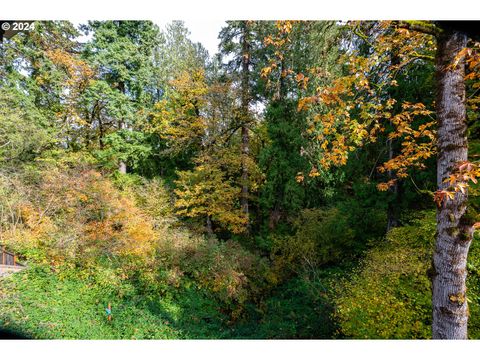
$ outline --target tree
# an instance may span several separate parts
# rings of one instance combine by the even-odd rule
[[[155,100],[156,92],[154,78],[154,51],[159,43],[159,28],[150,21],[92,21],[82,27],[86,32],[93,31],[93,39],[86,44],[83,54],[98,74],[97,82],[92,83],[93,90],[88,92],[84,98],[86,102],[85,108],[91,118],[91,123],[99,128],[99,134],[103,137],[108,129],[107,124],[115,131],[119,131],[123,133],[139,128],[139,120],[145,117]],[[117,153],[118,169],[120,173],[126,173],[127,169],[126,159]],[[101,87],[105,89],[103,99],[98,99],[98,91]],[[99,140],[103,148],[103,140]],[[126,141],[129,136],[123,136]]]
[[[177,78],[171,81],[165,97],[155,105],[151,121],[152,130],[157,132],[167,143],[167,151],[173,154],[186,153],[192,156],[198,153],[201,149],[206,130],[206,124],[204,116],[201,113],[205,105],[205,97],[207,90],[204,73],[204,69],[190,69],[179,74]]]
[[[205,67],[208,60],[208,51],[199,43],[193,43],[189,38],[190,33],[183,21],[174,21],[171,23],[167,24],[165,31],[160,34],[159,44],[154,50],[155,76],[157,91],[156,101],[160,101],[169,86],[169,82],[179,77],[180,74],[191,70]]]
[[[151,117],[149,130],[159,135],[166,145],[163,155],[171,158],[175,163],[176,204],[177,214],[204,224],[208,233],[213,233],[215,229],[220,231],[227,230],[234,234],[243,232],[247,223],[245,214],[239,209],[240,189],[239,171],[241,160],[240,155],[236,153],[237,140],[234,136],[240,126],[231,115],[234,100],[229,82],[223,84],[213,76],[208,85],[204,69],[191,69],[180,73],[177,78],[171,81],[164,98],[156,105]],[[248,162],[249,171],[253,176],[252,166]]]
[[[333,22],[301,22],[290,28],[288,23],[279,22],[275,25],[271,22],[269,27],[264,26],[265,66],[262,70],[262,76],[266,83],[263,93],[267,103],[264,120],[266,124],[268,138],[260,153],[260,162],[266,178],[261,193],[261,202],[269,214],[269,228],[273,229],[280,220],[285,220],[287,216],[297,214],[300,209],[306,205],[306,183],[300,183],[295,180],[295,176],[300,173],[309,172],[312,168],[303,153],[308,144],[303,134],[307,129],[306,114],[296,111],[296,105],[299,99],[313,92],[314,82],[310,83],[310,89],[302,85],[307,83],[303,74],[315,67],[329,70],[332,77],[340,71],[336,63],[338,52],[337,42],[340,28]],[[320,181],[312,181],[309,185],[318,184]]]
[[[469,247],[472,240],[474,220],[467,213],[467,194],[463,192],[456,192],[453,199],[447,201],[437,208],[437,231],[434,258],[433,299],[433,314],[432,333],[434,338],[445,339],[467,339],[468,308],[466,297],[466,265]],[[468,160],[467,128],[465,97],[465,60],[461,59],[455,66],[457,55],[467,46],[467,35],[459,31],[448,29],[444,29],[437,37],[436,71],[437,79],[437,96],[436,109],[438,126],[437,135],[437,178],[438,192],[455,185],[445,182],[459,164]]]
[[[453,189],[455,193],[439,201],[437,196],[437,228],[433,266],[433,292],[432,296],[433,310],[432,335],[437,339],[467,339],[468,308],[466,291],[467,257],[473,234],[474,217],[467,210],[467,192],[461,187],[462,179],[456,178],[456,173],[468,160],[467,126],[465,90],[465,57],[463,53],[467,46],[469,28],[454,23],[441,22],[424,26],[408,23],[399,25],[413,30],[435,35],[437,42],[437,52],[435,58],[437,86],[436,112],[437,118],[437,195]]]
[[[259,25],[253,21],[230,21],[226,27],[221,30],[219,37],[221,39],[220,46],[224,54],[229,55],[233,55],[233,59],[226,65],[234,75],[235,79],[238,83],[239,91],[239,100],[240,104],[238,113],[241,133],[241,143],[240,147],[241,159],[241,169],[242,173],[241,178],[241,204],[242,210],[248,217],[249,213],[249,180],[248,165],[250,154],[250,128],[253,122],[253,115],[250,108],[255,99],[255,95],[251,89],[255,87],[255,82],[259,78],[254,73],[257,51],[261,43],[258,39],[256,29]]]
[[[92,71],[89,66],[79,55],[80,45],[75,38],[79,33],[72,23],[65,21],[40,21],[35,23],[35,30],[18,34],[3,44],[1,49],[2,61],[0,65],[0,85],[5,92],[16,98],[16,102],[24,111],[28,106],[27,117],[36,122],[29,125],[34,127],[39,126],[48,132],[52,144],[56,142],[62,147],[75,147],[75,129],[81,125],[81,117],[77,107],[78,97],[87,85],[92,75]]]
[[[467,155],[465,88],[465,59],[462,51],[468,43],[465,32],[449,25],[417,22],[384,22],[381,26],[385,29],[393,25],[394,29],[393,35],[381,34],[377,39],[376,51],[367,58],[350,56],[348,60],[351,67],[350,74],[335,81],[333,87],[320,89],[315,96],[300,100],[299,107],[321,102],[331,108],[326,114],[317,115],[318,130],[317,137],[325,151],[319,163],[327,167],[333,164],[345,164],[349,152],[369,141],[376,141],[378,133],[385,130],[383,123],[387,119],[396,127],[390,138],[403,137],[401,153],[381,166],[383,170],[395,170],[397,177],[406,177],[408,169],[413,166],[423,167],[423,161],[435,153],[432,126],[437,124],[437,179],[438,191],[434,194],[438,206],[436,248],[434,257],[432,334],[434,338],[451,339],[467,339],[467,325],[468,313],[466,299],[466,261],[472,237],[474,220],[467,211],[467,195],[462,182],[466,175],[459,179],[456,174],[468,160]],[[437,84],[436,122],[425,122],[415,130],[413,120],[418,117],[430,116],[431,112],[422,104],[403,103],[401,112],[392,115],[391,110],[396,101],[382,93],[382,84],[395,80],[389,76],[374,87],[370,87],[372,64],[387,54],[386,49],[392,48],[390,44],[402,41],[405,60],[402,65],[424,56],[419,51],[433,34],[437,40],[437,51],[435,56]],[[394,183],[393,179],[386,184],[379,184],[380,189],[386,189]]]
[[[246,214],[235,205],[239,196],[238,189],[229,177],[227,173],[219,167],[217,163],[210,161],[202,163],[200,160],[197,166],[191,171],[179,172],[179,180],[176,181],[176,191],[177,198],[175,205],[178,215],[193,218],[205,219],[205,223],[207,231],[210,235],[214,233],[212,222],[213,221],[220,225],[221,229],[226,229],[236,234],[244,232],[247,221]]]

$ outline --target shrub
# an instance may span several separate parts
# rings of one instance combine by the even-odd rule
[[[9,198],[8,207],[12,215],[7,218],[3,215],[3,241],[12,249],[36,262],[42,262],[58,264],[69,262],[86,265],[97,262],[97,257],[125,257],[131,261],[135,258],[147,261],[153,254],[153,247],[156,235],[147,215],[137,208],[132,197],[119,193],[113,186],[110,181],[94,170],[88,167],[68,168],[45,166],[37,180],[29,184],[27,174],[17,174],[14,181],[2,183],[2,190]]]
[[[152,325],[136,333],[130,328],[116,329],[110,333],[104,328],[89,332],[80,323],[75,329],[55,318],[64,332],[41,330],[32,333],[36,337],[69,337],[96,338],[165,337],[150,329],[160,321],[150,311],[162,313],[159,309],[168,305],[163,301],[171,301],[172,313],[181,304],[189,309],[182,308],[181,313],[189,314],[200,306],[205,318],[214,319],[218,328],[222,318],[238,319],[243,312],[246,303],[256,299],[266,285],[267,262],[233,241],[223,242],[211,236],[207,237],[192,233],[181,226],[174,216],[168,190],[160,180],[142,181],[124,178],[113,181],[82,161],[76,166],[68,161],[61,167],[47,161],[40,167],[0,178],[0,193],[5,195],[0,202],[7,210],[0,217],[3,240],[9,248],[25,257],[30,267],[44,269],[34,278],[41,282],[47,278],[55,282],[71,281],[73,285],[59,295],[87,302],[88,311],[100,312],[91,308],[96,295],[89,292],[98,289],[102,298],[123,303],[137,297],[144,299],[132,305],[131,315],[125,308],[125,324],[136,312]],[[34,295],[36,285],[21,282],[14,286]],[[88,298],[68,292],[77,290],[77,286],[88,288]],[[56,291],[52,287],[38,302],[51,304],[49,297]],[[52,304],[59,311],[70,311],[71,304]],[[44,319],[48,317],[48,313],[42,310],[34,315]],[[148,314],[144,312],[145,301],[152,303]],[[16,319],[32,331],[30,322]],[[202,305],[194,305],[192,299],[198,299]],[[87,331],[80,336],[80,329]]]
[[[427,275],[431,262],[435,229],[435,218],[433,213],[427,213],[407,226],[392,229],[388,234],[384,243],[379,244],[370,250],[356,271],[342,285],[338,286],[336,304],[336,318],[340,326],[339,335],[351,338],[361,338],[370,339],[383,338],[390,339],[394,338],[405,339],[429,338],[431,334],[431,301],[430,280]]]
[[[328,208],[324,209],[308,209],[301,211],[300,215],[292,222],[294,234],[290,236],[282,237],[278,236],[273,238],[272,252],[275,265],[278,270],[294,271],[299,272],[324,265],[338,262],[352,251],[355,243],[355,234],[348,222],[348,218],[344,215],[336,208]]]

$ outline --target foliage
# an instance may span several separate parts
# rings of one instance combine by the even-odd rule
[[[17,202],[9,205],[13,216],[3,230],[3,241],[14,250],[41,263],[60,264],[67,262],[88,264],[97,262],[97,257],[122,257],[129,256],[147,258],[152,251],[153,241],[155,237],[152,225],[144,215],[135,208],[131,198],[117,194],[110,182],[101,178],[101,174],[91,169],[76,168],[64,170],[48,166],[37,174],[38,180],[32,184],[21,184],[21,175],[15,183],[7,183],[9,187],[13,186],[22,198]]]
[[[185,294],[182,300],[175,302],[170,299],[157,297],[149,301],[136,294],[131,284],[122,282],[112,288],[107,280],[113,275],[105,270],[98,274],[96,279],[85,279],[73,274],[63,278],[44,267],[35,267],[12,278],[1,281],[0,303],[3,309],[0,320],[0,327],[19,331],[22,336],[40,339],[167,339],[190,338],[206,338],[221,332],[222,318],[217,315],[214,303],[201,293]],[[108,322],[104,311],[108,303],[112,304],[112,321]],[[196,324],[186,328],[187,324]]]
[[[428,118],[432,112],[425,104],[403,101],[400,107],[394,107],[398,100],[390,96],[388,89],[398,85],[397,76],[399,72],[404,71],[414,62],[424,59],[432,59],[433,43],[428,35],[390,26],[390,22],[354,22],[350,24],[354,33],[371,48],[364,56],[358,47],[346,52],[340,61],[346,64],[347,75],[336,78],[328,84],[317,87],[314,95],[303,97],[298,103],[298,111],[309,110],[311,115],[307,133],[313,146],[311,151],[315,153],[318,160],[319,167],[328,169],[333,165],[346,165],[349,153],[366,143],[377,141],[379,134],[386,131],[388,125],[393,127],[393,131],[389,132],[389,139],[401,138],[402,146],[400,154],[380,166],[379,171],[392,170],[398,178],[407,178],[407,169],[411,167],[425,168],[424,161],[435,153],[434,144],[435,134],[432,128],[435,122]],[[287,41],[294,25],[286,21],[281,28],[287,38],[282,40],[278,47]],[[321,79],[330,75],[322,69],[312,68],[309,76]],[[310,78],[299,72],[296,79],[306,87]],[[396,182],[395,178],[388,182],[380,184],[378,189],[385,190]],[[425,119],[418,124],[414,121],[419,117]],[[317,176],[315,172],[310,172],[309,176]]]
[[[469,128],[469,161],[455,164],[444,190],[436,192],[436,121],[433,111],[435,92],[434,38],[412,30],[418,22],[386,21],[345,22],[325,21],[228,21],[219,33],[220,52],[211,57],[201,44],[192,42],[184,22],[174,21],[162,30],[151,21],[91,21],[78,28],[66,21],[38,21],[34,31],[19,33],[1,45],[0,78],[0,244],[15,252],[28,269],[0,280],[0,327],[17,330],[33,338],[133,339],[220,338],[424,338],[430,337],[431,309],[429,272],[435,224],[432,197],[439,208],[458,191],[470,195],[469,211],[465,218],[477,228],[478,162],[479,44],[472,39],[450,66],[466,62],[466,99]],[[480,253],[474,241],[468,261],[469,337],[479,338]],[[107,321],[104,311],[109,302],[113,308],[113,321]]]
[[[415,219],[408,225],[393,229],[389,232],[385,241],[369,251],[359,267],[342,285],[338,286],[335,314],[339,324],[339,334],[352,338],[383,338],[387,339],[427,338],[431,337],[431,300],[429,272],[433,247],[435,228],[434,215],[430,211]],[[476,289],[470,289],[469,294],[476,298]],[[472,274],[469,281],[476,284],[477,278]],[[470,336],[477,337],[476,331],[472,330]],[[472,304],[472,311],[477,308],[476,304]]]
[[[244,229],[247,220],[242,212],[234,206],[238,198],[238,193],[239,189],[233,186],[221,169],[206,165],[201,164],[192,171],[179,173],[179,180],[176,181],[177,188],[174,193],[178,196],[175,204],[176,208],[176,213],[181,216],[204,219],[206,222],[208,217],[213,221],[218,222],[220,226],[225,227],[234,233],[241,233]]]
[[[330,275],[326,273],[316,280],[309,279],[305,276],[291,279],[280,286],[263,302],[257,307],[250,306],[251,313],[247,320],[239,322],[235,329],[236,336],[245,339],[328,339],[334,337],[335,325],[331,317],[332,309],[331,297],[327,293],[330,287],[327,283]]]
[[[54,142],[53,135],[49,130],[47,122],[41,113],[36,109],[30,98],[24,96],[20,93],[12,89],[7,91],[2,91],[0,98],[0,162],[5,164],[15,162],[29,160],[33,159]],[[31,136],[35,133],[35,137]]]
[[[304,142],[300,135],[302,130],[302,120],[297,117],[291,103],[287,102],[283,104],[275,103],[270,105],[266,114],[268,140],[268,145],[264,146],[260,154],[259,164],[266,178],[261,190],[260,201],[262,205],[267,211],[272,210],[278,212],[270,215],[270,227],[273,228],[278,220],[274,218],[292,214],[302,208],[305,202],[305,188],[295,180],[295,176],[309,165],[301,155],[300,150]]]
[[[329,209],[305,209],[300,212],[299,216],[294,219],[292,223],[294,234],[290,236],[274,238],[272,248],[272,254],[275,266],[281,269],[285,267],[287,271],[301,273],[311,269],[315,269],[323,265],[337,263],[348,256],[352,251],[355,245],[355,233],[348,221],[348,217],[340,213],[338,209],[333,208]]]
[[[85,327],[76,320],[71,325],[67,319],[50,328],[32,329],[27,317],[18,318],[15,311],[5,313],[5,321],[15,329],[21,327],[29,336],[71,338],[142,338],[182,337],[181,333],[168,329],[158,315],[163,307],[185,306],[187,320],[176,319],[174,323],[183,329],[192,319],[207,330],[191,333],[186,328],[185,336],[208,336],[208,328],[212,326],[217,330],[227,319],[237,319],[243,312],[245,303],[254,299],[267,284],[266,275],[268,267],[266,262],[234,242],[222,243],[213,238],[200,236],[181,228],[173,215],[173,208],[168,191],[159,180],[128,183],[124,181],[122,193],[116,189],[110,180],[85,165],[56,168],[46,163],[45,168],[28,168],[9,181],[5,177],[0,189],[4,196],[2,208],[11,210],[1,215],[2,240],[8,247],[19,254],[32,269],[19,274],[15,287],[8,291],[7,302],[26,292],[26,299],[20,299],[20,304],[31,306],[32,321],[38,318],[44,320],[48,312],[35,306],[53,306],[60,312],[68,311],[76,301],[85,302],[85,306],[72,312],[72,317],[83,316],[92,320],[92,330],[81,333]],[[99,305],[99,298],[114,302],[118,309],[118,328],[111,329],[98,318],[105,300]],[[30,297],[39,291],[34,282],[29,284],[22,276],[30,277],[31,273],[44,289],[45,297],[40,297],[34,304]],[[145,322],[136,332],[133,327],[123,328],[137,312]],[[51,293],[57,291],[61,295],[58,303],[50,303]],[[210,325],[197,317],[203,312],[208,319],[217,319]],[[218,308],[224,309],[225,319],[218,314]],[[197,309],[203,303],[206,309]],[[152,303],[145,302],[140,298],[145,298]],[[59,321],[52,317],[51,323]],[[167,313],[166,318],[175,318]],[[174,305],[173,299],[181,305]],[[151,330],[157,327],[164,330]]]
[[[140,170],[147,167],[147,162],[152,153],[152,147],[148,140],[148,134],[141,132],[124,129],[109,134],[104,137],[103,142],[105,149],[96,151],[95,155],[102,164],[107,168],[114,169],[120,160],[124,162],[134,171],[142,172]]]
[[[171,89],[168,89],[167,96],[155,105],[150,124],[150,130],[159,134],[161,138],[166,140],[166,145],[169,151],[174,153],[198,151],[201,147],[206,129],[206,119],[200,114],[205,102],[204,98],[207,91],[203,71],[190,69],[188,72],[183,72],[175,79],[170,82]]]

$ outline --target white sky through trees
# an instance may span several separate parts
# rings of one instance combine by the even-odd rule
[[[219,42],[218,35],[222,27],[226,25],[225,21],[221,20],[184,20],[186,26],[189,30],[191,34],[190,39],[194,42],[200,42],[208,51],[210,56],[212,56],[218,52],[218,46]],[[159,22],[156,23],[160,26]]]
[[[225,20],[185,20],[179,19],[184,21],[185,25],[190,32],[189,38],[194,42],[200,42],[208,51],[210,56],[215,55],[218,51],[218,47],[219,41],[218,36],[222,27],[226,25]],[[151,20],[155,23],[163,30],[165,30],[167,24],[172,21],[160,20]],[[78,37],[81,42],[86,42],[92,37],[92,33],[87,36]],[[80,21],[73,22],[77,29],[80,24],[86,24],[88,20]]]

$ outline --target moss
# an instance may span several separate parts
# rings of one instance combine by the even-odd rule
[[[465,294],[463,293],[458,293],[454,294],[449,294],[449,300],[453,303],[457,304],[458,306],[462,306],[465,302]]]
[[[447,234],[453,238],[457,238],[459,236],[460,232],[459,228],[455,226],[453,226],[446,228],[446,230]]]
[[[460,225],[467,227],[473,226],[473,224],[477,222],[479,218],[479,214],[477,210],[472,206],[467,206],[467,208],[464,214],[461,218],[460,221]]]
[[[443,31],[444,30],[440,28],[430,21],[429,21],[410,20],[406,22],[416,27],[420,27],[428,30],[434,33],[442,33]]]
[[[432,281],[438,273],[435,268],[435,265],[432,257],[430,264],[430,267],[427,269],[426,274],[428,278]]]
[[[459,236],[459,240],[462,242],[467,242],[472,240],[472,238],[469,232],[466,231],[462,231]]]

